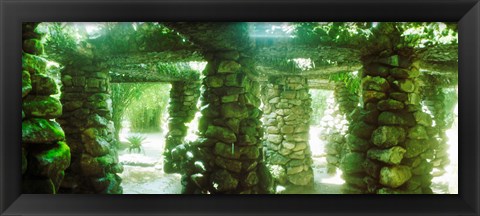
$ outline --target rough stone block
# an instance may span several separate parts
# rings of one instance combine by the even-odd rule
[[[243,119],[248,117],[248,111],[247,107],[242,105],[238,103],[233,102],[231,103],[222,104],[221,108],[221,112],[224,117],[227,118],[236,118]]]
[[[373,63],[373,64],[366,65],[363,69],[364,74],[368,75],[375,76],[387,77],[389,74],[389,67],[384,66],[380,64]]]
[[[287,177],[288,181],[295,185],[300,185],[305,186],[311,184],[313,181],[313,170],[309,169],[311,170],[302,171],[302,172],[290,175],[287,175]]]
[[[404,184],[407,181],[412,177],[412,173],[409,167],[401,165],[397,165],[399,166],[387,167],[383,167],[380,172],[380,184],[393,188],[397,188]]]
[[[39,95],[48,95],[57,94],[58,92],[57,85],[54,79],[43,74],[36,74],[31,77],[32,85],[32,93]]]
[[[218,73],[232,73],[239,72],[241,69],[241,65],[238,63],[234,61],[227,61],[229,60],[225,61],[220,62],[220,63],[217,70]]]
[[[62,115],[62,106],[61,102],[57,99],[53,97],[47,96],[37,96],[29,95],[24,99],[22,104],[22,108],[25,113],[26,117],[37,117],[49,119],[57,118]]]
[[[363,155],[365,154],[352,152],[345,155],[341,162],[340,167],[341,170],[342,168],[343,173],[360,173],[364,172],[362,165],[365,160],[365,156]]]
[[[378,124],[383,125],[396,125],[407,126],[411,127],[415,125],[415,120],[412,113],[398,112],[392,112],[386,111],[379,114],[378,119]]]
[[[377,106],[378,110],[382,111],[391,110],[399,110],[404,108],[404,104],[401,102],[396,100],[390,99],[386,99],[388,100],[382,100],[378,102]]]
[[[421,125],[417,125],[408,129],[408,138],[413,139],[428,139],[429,137],[424,126]]]
[[[348,147],[353,151],[364,152],[369,148],[369,141],[358,137],[352,134],[347,134],[346,137]]]
[[[380,100],[388,98],[387,97],[387,96],[384,92],[372,91],[366,90],[368,91],[363,91],[363,99],[364,103],[372,102],[376,102]]]
[[[370,125],[363,122],[364,121],[358,121],[360,122],[355,122],[349,125],[349,131],[354,135],[361,138],[366,139],[370,139],[371,136],[373,131],[375,130],[375,126]]]
[[[217,193],[218,192],[223,192],[232,191],[236,189],[239,183],[238,179],[237,179],[231,175],[228,171],[224,170],[220,170],[215,172],[211,175],[211,185]]]
[[[216,156],[214,162],[215,160],[215,165],[216,165],[231,172],[238,173],[240,173],[242,170],[242,162],[238,160],[233,160],[221,157],[222,156]]]
[[[222,127],[211,125],[209,125],[205,133],[205,136],[209,138],[214,138],[222,141],[226,143],[232,143],[236,141],[238,139],[237,138],[233,131],[229,129]]]
[[[70,149],[65,142],[58,142],[57,145],[50,149],[44,150],[37,152],[30,152],[30,157],[29,165],[28,169],[30,174],[42,176],[54,179],[57,177],[60,172],[62,172],[70,166]]]
[[[23,53],[22,56],[22,69],[27,71],[30,72],[31,75],[36,74],[44,74],[46,70],[47,60],[44,59],[35,55],[32,55],[27,53]]]
[[[397,80],[393,81],[393,84],[398,90],[409,93],[414,92],[416,87],[414,83],[411,79],[405,79],[401,80]]]
[[[403,156],[406,151],[404,148],[398,146],[394,146],[394,147],[387,149],[370,149],[367,153],[367,157],[392,165],[396,165],[400,164],[400,163],[403,158]]]
[[[377,76],[371,77],[373,76],[367,76],[363,78],[362,79],[362,85],[364,90],[368,90],[380,92],[386,92],[390,87],[390,86],[387,80],[384,78]]]
[[[40,40],[36,39],[28,39],[23,41],[23,45],[22,48],[25,53],[27,53],[37,55],[42,55],[44,51],[44,47]]]
[[[384,148],[388,148],[396,145],[404,141],[405,139],[405,132],[403,128],[402,127],[390,126],[379,126],[372,134],[372,135],[371,139],[373,144],[380,147]]]
[[[22,98],[23,98],[28,95],[28,94],[32,89],[31,79],[30,74],[28,71],[24,70],[22,70]]]
[[[22,122],[22,143],[34,143],[39,144],[55,143],[58,141],[64,140],[65,136],[64,132],[58,123],[44,119],[36,118],[27,119]]]

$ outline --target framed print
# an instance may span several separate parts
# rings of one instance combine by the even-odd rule
[[[256,214],[321,215],[389,214],[404,215],[479,215],[478,154],[478,122],[480,7],[478,1],[399,2],[307,1],[294,2],[278,1],[125,1],[2,1],[1,146],[1,215],[165,215]]]

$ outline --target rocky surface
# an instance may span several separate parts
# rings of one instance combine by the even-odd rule
[[[400,43],[399,34],[387,23],[379,28],[379,36],[388,32],[387,37],[390,44],[382,48],[382,44],[376,44],[377,51],[372,51],[364,54],[363,58],[362,84],[361,82],[363,106],[352,113],[352,121],[349,128],[350,134],[363,141],[357,142],[361,147],[356,144],[349,145],[351,152],[343,158],[341,165],[346,183],[343,188],[344,193],[376,193],[380,194],[417,193],[432,193],[431,187],[431,165],[426,161],[433,159],[432,138],[432,122],[429,115],[423,112],[421,108],[421,96],[422,83],[419,77],[419,68],[416,59],[411,50],[392,47],[391,43]]]
[[[172,82],[172,87],[170,93],[170,100],[168,109],[169,115],[169,119],[168,126],[169,130],[166,136],[166,142],[164,154],[165,155],[164,170],[167,173],[180,172],[179,164],[172,159],[171,151],[177,146],[183,143],[188,129],[186,124],[193,120],[196,112],[198,111],[197,106],[197,102],[200,95],[200,82],[178,81],[176,82]]]
[[[57,98],[58,88],[52,76],[48,73],[48,69],[45,63],[47,60],[42,57],[44,50],[43,45],[41,41],[42,35],[37,32],[37,27],[38,23],[22,23],[23,40],[22,67],[22,193],[44,193],[55,194],[59,192],[59,188],[65,174],[64,172],[70,165],[71,156],[69,147],[65,140],[65,134],[63,128],[54,120],[62,114],[62,105]]]
[[[271,77],[268,84],[264,85],[263,89],[264,99],[264,122],[266,130],[266,143],[267,151],[266,158],[268,162],[268,166],[272,173],[278,184],[286,186],[292,185],[299,186],[312,186],[313,182],[313,175],[311,153],[308,142],[309,122],[311,111],[311,99],[308,90],[308,84],[306,78],[299,76],[283,76],[279,77]]]
[[[123,172],[123,166],[119,164],[116,146],[117,141],[114,136],[114,126],[112,120],[112,105],[108,75],[108,71],[100,67],[96,64],[91,56],[78,56],[77,61],[65,66],[62,72],[62,89],[61,101],[63,105],[63,114],[58,120],[64,129],[68,143],[71,149],[72,159],[72,164],[66,172],[66,176],[61,189],[61,193],[95,193],[118,194],[122,193],[121,179],[117,174]]]

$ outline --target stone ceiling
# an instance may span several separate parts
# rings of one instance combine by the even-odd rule
[[[299,58],[310,59],[315,63],[315,68],[295,73],[308,77],[312,88],[329,88],[333,86],[327,82],[328,76],[333,73],[357,71],[361,68],[360,51],[352,48],[324,46],[320,47],[313,47],[291,43],[289,39],[281,39],[270,40],[266,43],[260,39],[249,37],[249,23],[190,23],[181,22],[177,23],[161,23],[169,28],[174,30],[188,39],[194,45],[187,49],[168,50],[157,52],[122,53],[118,55],[103,56],[102,63],[116,75],[112,78],[112,82],[163,82],[173,81],[179,78],[174,78],[163,75],[159,77],[157,71],[150,65],[159,62],[174,62],[205,61],[203,56],[209,52],[223,51],[235,49],[241,51],[247,55],[255,55],[257,71],[263,76],[278,75],[285,75],[293,73],[275,66],[275,61]],[[416,51],[423,72],[444,76],[458,76],[458,50],[456,45],[442,45],[428,48],[418,49]],[[259,80],[265,80],[265,77],[258,77]]]

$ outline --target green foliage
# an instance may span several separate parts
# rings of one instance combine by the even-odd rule
[[[184,49],[191,46],[191,43],[179,34],[156,22],[121,22],[119,23],[106,23],[101,30],[101,36],[94,38],[92,38],[88,41],[94,45],[99,53],[106,54],[131,53],[170,50]]]
[[[143,150],[142,147],[142,146],[144,142],[147,138],[145,136],[141,135],[131,135],[126,138],[130,145],[128,148],[129,152],[135,151],[135,150],[139,153]]]
[[[127,107],[131,105],[133,101],[137,100],[141,96],[145,86],[140,84],[134,83],[112,83],[111,86],[112,112],[112,119],[114,123],[115,128],[115,132],[117,140],[119,140],[119,133],[123,126],[121,122]]]
[[[188,62],[180,62],[175,64],[169,63],[162,63],[160,62],[155,65],[159,74],[165,76],[169,77],[173,79],[195,80],[199,80],[200,76],[200,71],[197,71],[191,68]]]
[[[329,77],[329,81],[332,82],[342,82],[346,85],[345,86],[351,93],[358,94],[360,89],[361,81],[361,80],[358,75],[358,72],[341,72],[339,73],[331,74]]]
[[[311,89],[309,93],[311,94],[312,104],[311,103],[312,112],[312,116],[310,119],[310,124],[313,125],[319,125],[322,118],[326,109],[327,109],[327,104],[326,102],[328,97],[330,97],[333,93],[332,91],[322,90],[315,90]]]
[[[295,42],[302,44],[339,46],[353,48],[359,48],[364,47],[366,43],[375,43],[376,39],[369,41],[377,27],[377,23],[365,22],[329,22],[325,23],[309,22],[304,22],[300,23],[295,23]],[[454,23],[428,22],[397,22],[393,25],[401,34],[403,41],[401,46],[406,47],[421,47],[432,46],[440,44],[458,44],[458,36],[457,25]]]
[[[295,23],[296,27],[295,29],[296,41],[300,43],[315,44],[332,45],[350,47],[354,46],[358,46],[365,42],[371,35],[372,23],[364,22],[329,22],[325,23],[313,22],[302,22],[298,23]]]
[[[402,33],[404,40],[404,45],[408,47],[424,47],[433,46],[441,44],[458,44],[458,34],[457,27],[456,23],[451,23],[431,22],[427,23],[423,22],[409,22],[405,23],[398,23],[397,27]]]
[[[133,100],[125,110],[124,116],[131,124],[131,130],[134,132],[157,132],[161,131],[162,120],[167,109],[166,108],[169,98],[169,93],[170,85],[166,84],[152,83],[148,83],[144,84],[136,84],[138,89],[136,89],[141,91],[140,95]]]
[[[44,42],[45,52],[46,55],[53,59],[66,59],[73,58],[76,52],[81,41],[85,39],[85,36],[80,30],[70,23],[52,22],[42,22],[39,26],[42,32],[46,33],[43,38]]]

